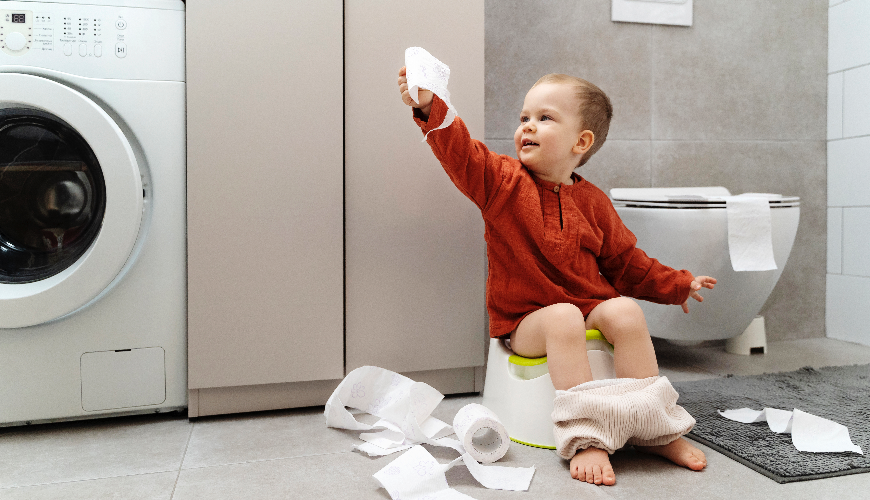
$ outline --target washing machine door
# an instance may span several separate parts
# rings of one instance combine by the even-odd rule
[[[143,194],[140,170],[131,147],[122,130],[102,108],[86,96],[60,83],[37,76],[13,73],[0,73],[0,328],[18,328],[40,324],[68,315],[89,303],[111,285],[130,258],[139,233],[143,212]]]

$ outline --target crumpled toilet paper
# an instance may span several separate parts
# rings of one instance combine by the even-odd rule
[[[461,461],[466,465],[474,478],[487,488],[517,491],[527,491],[536,468],[518,468],[480,465],[478,461],[490,463],[503,457],[508,449],[509,438],[504,427],[493,412],[478,404],[470,404],[458,410],[453,427],[430,415],[444,396],[427,384],[414,381],[397,373],[377,367],[363,366],[349,373],[328,399],[324,412],[328,426],[353,430],[376,431],[363,433],[359,436],[366,442],[355,448],[374,456],[385,455],[405,450],[410,450],[376,473],[375,477],[388,491],[393,499],[434,498],[471,498],[447,487],[445,472]],[[448,464],[440,464],[422,447],[420,443],[453,448],[462,455]],[[380,418],[374,425],[358,422],[346,407],[362,410]],[[445,437],[455,432],[459,440]]]
[[[423,140],[425,142],[427,135],[435,130],[443,129],[450,125],[458,114],[450,101],[450,94],[447,88],[450,72],[449,67],[421,47],[410,47],[405,50],[405,58],[406,74],[409,94],[414,101],[419,103],[419,88],[429,90],[442,99],[449,108],[442,124],[428,132]]]
[[[729,252],[732,265],[734,271],[764,271],[777,269],[773,254],[771,213],[769,203],[771,197],[780,195],[771,195],[759,193],[745,193],[740,195],[724,197],[726,204],[729,248]]]
[[[853,452],[864,455],[861,448],[852,442],[847,427],[836,422],[804,412],[798,409],[791,411],[769,408],[759,411],[748,408],[741,408],[732,410],[718,411],[720,415],[731,420],[743,423],[752,423],[766,421],[771,431],[778,433],[791,433],[793,445],[800,451],[813,452]]]

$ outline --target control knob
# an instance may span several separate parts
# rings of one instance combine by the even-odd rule
[[[22,33],[18,32],[11,32],[6,35],[5,39],[5,43],[7,47],[12,51],[19,51],[25,48],[27,41],[26,37]]]

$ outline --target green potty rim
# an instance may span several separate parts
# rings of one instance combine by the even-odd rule
[[[547,362],[547,358],[546,356],[538,358],[527,358],[514,354],[509,357],[508,361],[513,364],[519,366],[524,366],[528,367],[541,365]],[[605,342],[609,347],[612,352],[613,346],[608,343],[606,339],[600,331],[595,329],[586,331],[586,340],[599,340]]]

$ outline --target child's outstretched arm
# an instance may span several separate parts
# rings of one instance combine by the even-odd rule
[[[716,279],[708,276],[698,276],[693,278],[693,280],[690,285],[690,297],[693,298],[699,302],[703,302],[703,297],[698,292],[702,287],[705,288],[713,289],[717,281]],[[681,306],[685,314],[689,312],[688,298]]]
[[[417,108],[424,118],[428,119],[431,108],[433,98],[433,94],[431,91],[420,88],[418,94],[419,103],[415,102],[411,97],[408,89],[406,67],[403,66],[399,71],[398,85],[402,100],[405,104],[414,108]]]

